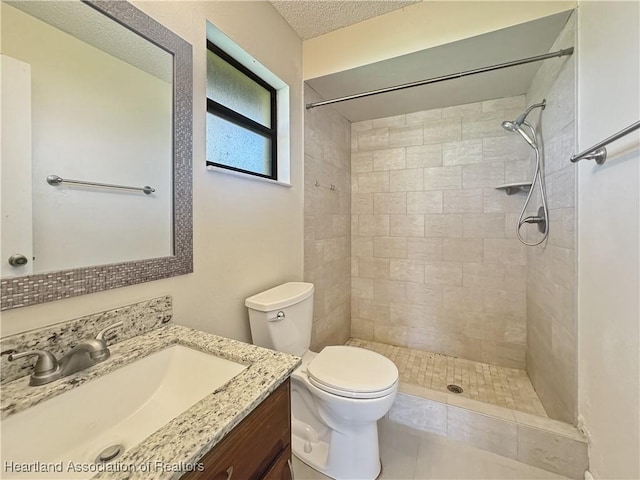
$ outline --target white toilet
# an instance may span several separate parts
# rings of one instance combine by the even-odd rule
[[[377,421],[389,411],[395,398],[398,385],[398,370],[390,360],[374,352],[351,346],[328,346],[318,353],[309,351],[313,313],[313,283],[290,282],[248,298],[245,303],[249,310],[251,330],[254,344],[302,357],[302,365],[293,372],[291,388],[292,406],[292,448],[295,455],[309,466],[335,479],[376,479],[381,469],[378,444]]]

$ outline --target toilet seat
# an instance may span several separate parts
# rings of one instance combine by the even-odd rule
[[[398,371],[394,363],[385,357],[377,353],[357,347],[345,346],[330,346],[324,348],[307,366],[307,373],[310,383],[323,391],[340,396],[357,399],[368,399],[379,398],[394,392],[398,381]]]

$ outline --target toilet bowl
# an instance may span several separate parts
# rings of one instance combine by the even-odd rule
[[[245,301],[249,311],[252,335],[255,344],[303,357],[302,363],[292,374],[291,392],[292,418],[292,450],[297,457],[311,467],[334,479],[375,479],[380,473],[377,421],[389,411],[397,393],[398,373],[396,366],[384,356],[361,348],[346,346],[329,346],[316,353],[309,351],[313,306],[313,284],[295,282],[282,285],[253,296]]]

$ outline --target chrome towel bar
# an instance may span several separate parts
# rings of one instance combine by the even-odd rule
[[[148,195],[156,191],[149,186],[140,187],[136,187],[102,183],[68,179],[64,179],[56,175],[49,175],[46,179],[49,184],[53,186],[59,185],[63,183],[69,183],[81,185],[85,185],[130,190],[141,191]]]
[[[640,129],[640,120],[631,125],[603,140],[592,147],[570,157],[570,162],[575,163],[583,159],[588,160],[594,160],[598,165],[602,165],[606,161],[607,153],[605,146],[635,130]]]

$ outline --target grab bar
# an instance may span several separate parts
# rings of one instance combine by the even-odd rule
[[[49,175],[46,180],[50,185],[54,186],[59,185],[63,183],[68,183],[93,186],[113,188],[130,190],[141,191],[148,195],[156,191],[149,186],[140,187],[136,187],[102,183],[68,179],[64,179],[56,175]]]
[[[605,146],[635,130],[640,128],[640,120],[631,125],[589,148],[580,153],[570,157],[570,162],[575,163],[583,159],[590,160],[595,160],[596,164],[601,165],[604,163],[607,157],[607,151]]]

